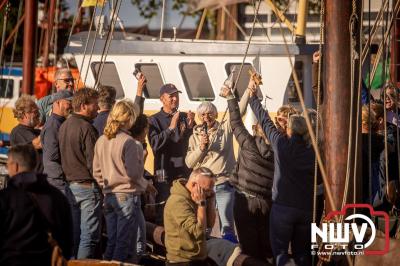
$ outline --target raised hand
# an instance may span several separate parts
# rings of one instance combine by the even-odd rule
[[[187,114],[187,120],[188,128],[191,129],[192,129],[195,124],[195,113],[190,111],[189,109],[189,112]]]
[[[137,94],[138,96],[142,96],[143,91],[145,86],[147,82],[147,80],[143,73],[139,73],[138,75],[138,79]]]
[[[226,98],[230,95],[232,95],[232,92],[230,88],[224,85],[223,85],[220,90],[220,94],[218,94],[222,97]]]
[[[313,63],[318,63],[320,59],[320,51],[317,51],[313,53]]]
[[[180,112],[178,110],[172,117],[169,128],[172,129],[170,130],[176,129],[177,126],[179,121],[179,116]]]
[[[248,85],[247,89],[249,90],[250,94],[250,96],[256,95],[257,93],[257,87],[256,82],[252,79],[250,79]]]

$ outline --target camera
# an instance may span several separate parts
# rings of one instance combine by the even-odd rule
[[[142,73],[138,68],[135,68],[134,72],[133,73],[133,74],[137,80],[139,80],[143,74]]]

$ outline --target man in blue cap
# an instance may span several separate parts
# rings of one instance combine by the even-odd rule
[[[59,189],[59,190],[65,194],[66,183],[63,171],[61,165],[61,156],[59,146],[58,132],[61,125],[69,115],[72,109],[71,102],[73,95],[72,91],[66,90],[61,90],[51,95],[52,112],[49,118],[47,119],[45,124],[41,133],[41,138],[43,153],[43,159],[44,173],[47,174],[48,182]]]
[[[149,122],[149,130],[148,137],[154,156],[154,174],[160,179],[166,181],[155,184],[158,191],[156,201],[161,202],[167,199],[169,195],[169,190],[173,181],[179,178],[189,176],[190,171],[186,166],[184,160],[186,156],[188,141],[193,132],[192,128],[195,124],[194,113],[190,111],[186,113],[178,111],[179,105],[179,93],[182,93],[172,84],[165,84],[160,89],[160,100],[163,106],[159,112],[150,117]],[[157,213],[156,223],[161,224],[163,219],[163,208],[160,208]]]

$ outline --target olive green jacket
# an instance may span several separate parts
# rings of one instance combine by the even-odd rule
[[[167,251],[167,259],[171,262],[185,262],[195,260],[206,260],[207,254],[205,232],[205,228],[198,223],[197,218],[197,204],[191,199],[191,195],[188,189],[185,188],[186,179],[179,179],[174,181],[171,190],[171,194],[166,203],[164,211],[165,244]]]

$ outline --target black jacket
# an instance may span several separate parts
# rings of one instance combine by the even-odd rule
[[[39,136],[41,131],[37,129],[20,124],[17,125],[17,126],[13,128],[10,134],[10,144],[11,146],[32,144],[32,142],[35,138]],[[36,166],[35,171],[41,173],[43,172],[43,166],[42,155],[43,157],[42,149],[38,149],[37,151],[39,158],[39,159]]]
[[[238,104],[235,99],[228,100],[228,104],[230,115],[230,121],[233,132],[234,135],[239,144],[240,150],[238,157],[236,168],[230,180],[231,183],[237,190],[245,192],[263,199],[269,204],[271,200],[274,170],[274,155],[271,146],[267,144],[261,137],[254,137],[248,132],[243,123],[241,118]]]
[[[52,233],[53,238],[57,241],[62,250],[65,257],[67,258],[71,257],[72,237],[72,220],[69,203],[63,194],[57,189],[48,183],[45,175],[25,172],[14,176],[10,180],[6,189],[0,191],[0,265],[50,265],[50,256],[52,251],[48,242],[48,230]]]
[[[94,149],[98,136],[97,130],[95,128],[91,123],[92,121],[86,117],[78,114],[73,114],[60,126],[59,141],[62,167],[67,181],[84,181],[93,180],[93,165]]]

